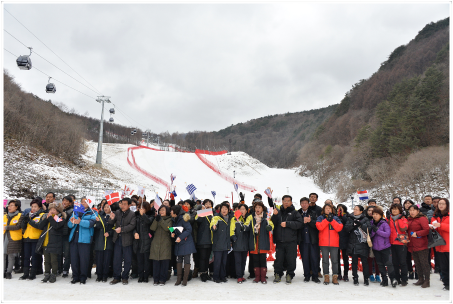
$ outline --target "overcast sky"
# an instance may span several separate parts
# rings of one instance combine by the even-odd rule
[[[446,3],[362,3],[292,3],[233,4],[4,4],[3,8],[7,10],[88,82],[88,84],[9,14],[3,10],[3,28],[37,53],[31,56],[34,69],[27,71],[17,69],[14,55],[3,51],[3,65],[24,89],[44,99],[62,103],[82,114],[88,112],[89,116],[100,118],[101,106],[95,100],[67,87],[63,83],[90,96],[109,95],[119,110],[113,119],[120,124],[160,132],[186,132],[195,130],[214,131],[238,123],[272,114],[310,110],[338,103],[353,84],[372,75],[395,48],[410,41],[428,23],[443,19],[450,16],[450,4]],[[4,48],[16,55],[28,54],[28,49],[4,31],[3,36]],[[48,78],[37,69],[55,78],[57,94],[45,94]],[[38,54],[65,72],[99,93],[94,92],[68,76],[41,58]]]

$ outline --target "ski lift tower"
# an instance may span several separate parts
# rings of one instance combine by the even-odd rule
[[[112,102],[108,99],[111,97],[107,96],[98,96],[98,100],[97,98],[96,101],[102,104],[101,118],[100,125],[99,136],[97,152],[96,161],[96,166],[102,166],[102,151],[103,135],[103,131],[104,111],[104,102],[108,103]]]

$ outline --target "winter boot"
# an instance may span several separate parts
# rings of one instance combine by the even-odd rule
[[[424,278],[422,274],[421,273],[417,282],[413,283],[413,285],[417,286],[421,286],[424,282]]]
[[[187,282],[189,278],[190,273],[191,275],[190,269],[191,265],[189,264],[185,264],[184,266],[184,270],[182,286],[187,286]]]
[[[418,280],[419,279],[418,274],[418,273],[416,270],[414,273],[414,279]]]
[[[36,275],[37,269],[35,268],[31,268],[30,271],[29,276],[27,280],[32,280],[36,279]]]
[[[429,277],[426,279],[425,280],[421,287],[424,288],[430,287],[430,279]]]
[[[192,278],[197,278],[198,276],[199,268],[195,267],[193,271]]]
[[[349,279],[347,275],[346,275],[342,277],[344,278],[343,279],[345,282],[349,282]]]
[[[369,279],[370,281],[370,282],[374,283],[375,282],[375,278],[374,275],[370,275]]]
[[[409,272],[408,279],[412,279],[410,280],[414,279],[414,272]]]
[[[392,287],[394,288],[398,285],[398,281],[394,278],[392,281]]]
[[[50,274],[49,281],[49,283],[55,283],[56,281],[56,274]]]
[[[325,274],[324,276],[324,280],[323,284],[326,285],[328,285],[330,282],[330,278],[329,274]]]
[[[202,282],[206,282],[207,280],[207,272],[202,272],[201,271],[200,276]]]
[[[266,276],[267,270],[267,268],[266,267],[262,267],[258,269],[260,270],[261,282],[263,284],[267,284]]]
[[[12,279],[12,274],[10,272],[6,272],[5,279]]]
[[[273,284],[277,283],[281,282],[281,276],[278,274],[273,275],[275,276],[273,283],[275,283]]]
[[[376,283],[381,283],[381,279],[379,275],[376,275],[375,278]]]
[[[30,268],[28,267],[24,267],[23,270],[23,275],[18,279],[21,280],[25,280],[29,278],[29,272]]]
[[[357,286],[359,285],[359,281],[358,278],[353,278],[353,283],[356,287]]]
[[[369,282],[368,278],[364,278],[364,286],[369,286]]]
[[[44,273],[44,277],[41,281],[44,283],[48,283],[47,282],[50,278],[50,274],[48,273]]]
[[[177,263],[177,269],[176,267],[177,275],[177,280],[175,284],[175,286],[177,286],[181,284],[182,278],[182,263]]]
[[[388,285],[388,278],[387,276],[383,276],[382,279],[381,284],[380,282],[380,286],[385,287],[389,286]]]
[[[332,278],[332,283],[335,285],[339,285],[338,279],[338,275],[334,274]]]
[[[259,267],[254,267],[255,279],[254,278],[253,283],[257,283],[261,281],[261,272]]]

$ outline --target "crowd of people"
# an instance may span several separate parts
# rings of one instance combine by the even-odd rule
[[[193,201],[187,200],[176,203],[172,195],[159,206],[143,197],[133,196],[111,204],[104,199],[95,207],[88,204],[85,197],[79,199],[83,208],[74,209],[75,196],[65,196],[60,204],[55,203],[55,193],[49,192],[44,199],[37,196],[23,212],[20,200],[11,200],[5,208],[3,220],[4,250],[4,278],[13,279],[12,273],[22,273],[18,280],[34,280],[43,273],[42,282],[55,283],[58,277],[69,278],[71,268],[71,284],[86,284],[95,264],[96,282],[106,282],[111,278],[110,284],[128,284],[129,278],[138,279],[138,283],[148,283],[151,276],[155,285],[165,285],[173,274],[176,278],[175,285],[187,286],[188,281],[198,277],[203,282],[227,283],[227,277],[236,279],[239,284],[246,282],[245,273],[248,256],[248,279],[255,283],[267,284],[267,258],[271,251],[271,242],[275,243],[274,283],[280,283],[283,277],[288,285],[294,279],[299,250],[305,282],[339,285],[340,281],[349,282],[349,256],[351,260],[353,285],[359,285],[359,259],[363,270],[363,284],[367,287],[371,281],[384,286],[407,286],[409,280],[418,280],[412,284],[425,288],[430,287],[431,272],[439,274],[445,290],[449,290],[449,199],[426,195],[421,206],[408,199],[403,201],[397,196],[386,212],[372,199],[368,200],[367,206],[357,205],[350,212],[345,204],[334,205],[331,200],[326,200],[323,207],[317,205],[318,195],[314,193],[300,199],[300,208],[296,209],[291,196],[284,195],[280,206],[268,197],[268,207],[264,205],[261,194],[256,194],[248,207],[244,195],[240,192],[241,202],[232,204],[226,201],[216,205],[209,199]],[[447,244],[429,248],[428,239],[431,230],[436,230]],[[431,262],[431,249],[434,253],[434,267]],[[202,212],[212,208],[212,214]]]

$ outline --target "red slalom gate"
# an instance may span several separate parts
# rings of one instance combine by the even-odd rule
[[[270,247],[270,253],[269,253],[266,261],[268,262],[273,261],[275,261],[275,257],[274,259],[273,255],[275,252],[275,246],[273,240],[273,235],[270,231],[269,233]]]

